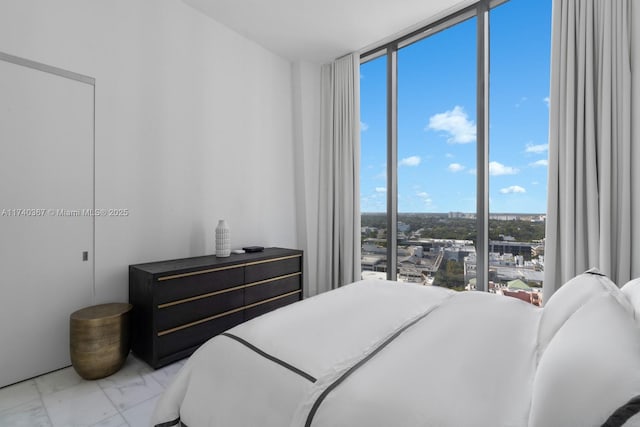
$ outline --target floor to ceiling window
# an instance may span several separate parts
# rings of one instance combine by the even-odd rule
[[[376,277],[448,287],[456,290],[479,289],[505,293],[516,292],[538,293],[544,264],[544,233],[546,202],[546,160],[547,148],[551,0],[526,0],[494,1],[484,0],[452,16],[364,55],[361,67],[361,192],[363,277]],[[483,286],[476,283],[483,276]],[[488,132],[478,132],[488,126]]]
[[[366,214],[361,214],[362,277],[387,278],[387,209],[387,103],[386,99],[387,85],[387,66],[386,55],[382,55],[361,65],[360,74],[361,104],[366,104],[366,114],[361,116],[361,212]]]
[[[489,288],[509,292],[527,292],[540,301],[539,291],[543,282],[547,182],[548,110],[550,55],[551,0],[511,0],[491,10],[490,59],[491,63],[490,84],[489,206]]]
[[[476,192],[475,177],[472,173],[476,163],[476,18],[472,17],[433,35],[398,49],[398,131],[397,196],[398,200],[397,273],[398,281],[420,282],[464,290],[464,258],[475,251],[474,244],[476,240],[475,223],[471,215],[476,209]]]

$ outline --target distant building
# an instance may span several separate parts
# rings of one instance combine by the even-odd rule
[[[412,246],[410,248],[412,255],[416,257],[423,258],[424,254],[424,248],[421,246]]]
[[[507,282],[518,279],[530,284],[541,286],[544,279],[544,259],[539,258],[529,261],[525,261],[523,256],[510,253],[489,252],[489,280],[497,282],[497,288],[501,282],[506,286]],[[464,258],[464,279],[467,284],[473,278],[477,277],[477,261],[475,253],[471,253]]]
[[[489,214],[489,219],[493,220],[506,221],[511,221],[519,219],[518,215],[514,214]]]
[[[536,243],[528,242],[502,241],[494,240],[489,241],[489,251],[504,254],[522,255],[527,259],[531,259],[532,248],[537,245]]]
[[[531,247],[531,254],[532,258],[536,258],[540,256],[544,256],[545,248],[544,244],[537,244]]]
[[[362,255],[373,254],[380,254],[386,256],[387,250],[383,244],[386,244],[386,240],[382,239],[366,239],[362,244]]]
[[[386,272],[386,256],[376,255],[367,255],[361,257],[361,267],[363,271]]]
[[[477,218],[475,213],[474,213],[452,212],[448,212],[447,216],[451,219],[454,218],[473,219]]]
[[[463,262],[465,258],[472,253],[475,254],[475,248],[471,246],[454,246],[452,247],[448,247],[443,249],[445,261],[449,260],[453,260],[457,262]]]

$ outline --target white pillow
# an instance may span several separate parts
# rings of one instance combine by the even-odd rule
[[[602,295],[610,295],[622,305],[630,313],[634,312],[628,299],[612,281],[593,267],[586,272],[575,277],[558,289],[545,304],[540,324],[538,339],[539,352],[542,353],[557,332],[568,319],[581,307],[586,304],[592,299]]]
[[[572,297],[564,292],[560,293],[561,298],[555,300],[555,304],[562,302],[563,306],[545,307],[543,317],[547,315],[547,331],[553,330],[559,321],[565,320],[557,329],[541,354],[533,382],[531,407],[529,427],[566,426],[600,426],[618,408],[640,393],[640,331],[621,298],[623,294],[616,288],[612,289],[607,281],[594,276],[588,277],[581,276],[568,283],[576,294]],[[553,309],[546,314],[547,308]]]
[[[633,308],[634,312],[634,317],[640,328],[640,278],[636,278],[626,283],[621,289],[629,301]]]

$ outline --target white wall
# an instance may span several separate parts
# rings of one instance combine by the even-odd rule
[[[95,192],[96,208],[128,208],[131,214],[125,218],[97,218],[95,240],[96,303],[128,299],[128,265],[133,263],[214,253],[214,230],[218,219],[225,218],[231,227],[232,246],[255,245],[297,247],[294,149],[292,111],[292,71],[290,62],[269,52],[177,0],[2,0],[0,7],[0,51],[96,78]]]

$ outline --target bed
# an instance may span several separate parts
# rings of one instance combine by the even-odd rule
[[[240,325],[208,341],[192,355],[159,400],[151,421],[151,426],[226,427],[493,426],[601,426],[640,425],[640,339],[640,281],[633,281],[620,289],[595,269],[570,280],[541,308],[513,298],[481,292],[457,292],[442,288],[368,279],[295,303]]]

